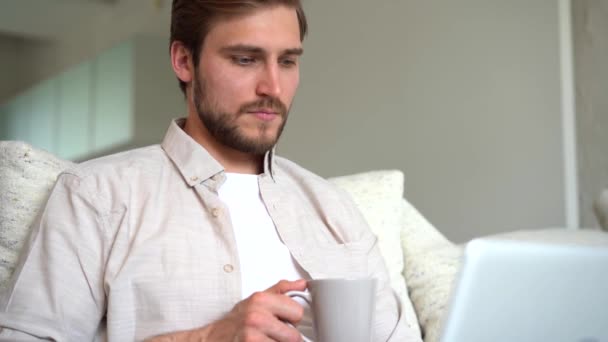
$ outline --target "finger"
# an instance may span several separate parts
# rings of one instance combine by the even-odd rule
[[[293,281],[281,280],[276,284],[264,291],[274,293],[283,294],[289,291],[301,291],[305,290],[307,285],[305,279],[298,279],[300,280]]]
[[[267,311],[275,317],[281,320],[290,322],[296,324],[302,319],[304,312],[304,308],[290,297],[284,295],[271,292],[257,292],[250,296],[247,301],[248,308],[247,312],[252,311]]]
[[[246,332],[250,331],[251,337],[257,333],[261,333],[262,335],[275,341],[284,342],[288,342],[301,341],[301,334],[297,329],[279,320],[273,315],[266,311],[255,311],[249,313],[245,318],[245,327],[244,331]]]
[[[234,340],[235,342],[239,341],[252,341],[271,342],[275,342],[277,341],[266,335],[261,331],[257,329],[250,327],[246,327],[243,329],[235,336]]]

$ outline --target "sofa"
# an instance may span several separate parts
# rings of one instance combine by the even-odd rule
[[[333,178],[329,180],[350,194],[377,236],[380,249],[388,267],[392,286],[401,298],[408,325],[428,342],[437,341],[441,332],[442,319],[449,301],[452,284],[460,267],[464,247],[450,242],[403,197],[404,187],[404,175],[398,170],[381,170]],[[0,143],[0,292],[5,286],[13,271],[21,248],[29,232],[29,227],[45,201],[59,173],[74,164],[22,142],[4,141]],[[499,235],[505,239],[519,239],[543,241],[562,244],[566,243],[604,245],[608,246],[608,234],[590,230],[545,229],[530,231],[518,231]]]

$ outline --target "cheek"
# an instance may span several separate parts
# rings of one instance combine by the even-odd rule
[[[297,75],[290,75],[290,77],[286,77],[283,84],[283,90],[284,88],[283,95],[285,104],[290,105],[295,95],[299,85],[299,73],[295,74]]]
[[[241,75],[236,75],[228,72],[217,73],[209,74],[206,79],[208,91],[213,93],[214,98],[220,102],[224,108],[232,111],[236,110],[250,97],[251,81]]]

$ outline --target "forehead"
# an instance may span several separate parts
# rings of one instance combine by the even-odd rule
[[[286,6],[279,5],[270,7],[263,7],[246,14],[220,20],[212,26],[205,39],[204,48],[216,49],[231,45],[243,44],[257,46],[266,50],[280,50],[297,48],[301,48],[300,31],[296,10]]]

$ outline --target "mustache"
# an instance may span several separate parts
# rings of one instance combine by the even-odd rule
[[[284,117],[288,110],[286,105],[282,101],[277,98],[273,97],[265,97],[265,98],[255,101],[250,102],[245,104],[240,107],[239,112],[242,113],[256,111],[262,109],[269,109]]]

